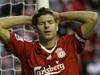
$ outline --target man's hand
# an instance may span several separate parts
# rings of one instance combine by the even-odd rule
[[[54,15],[57,21],[58,24],[61,20],[60,15],[60,13],[52,10],[51,10],[50,10]]]

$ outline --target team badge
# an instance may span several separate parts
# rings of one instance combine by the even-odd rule
[[[61,48],[57,48],[57,50],[55,51],[59,59],[60,58],[64,58],[66,54],[64,50]]]

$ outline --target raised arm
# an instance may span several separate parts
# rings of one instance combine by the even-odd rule
[[[98,14],[96,12],[88,11],[70,11],[68,12],[63,12],[59,14],[60,19],[63,19],[68,21],[72,20],[70,21],[78,21],[82,23],[81,30],[84,38],[87,38],[93,29],[96,24],[97,16]]]
[[[7,45],[8,44],[10,36],[8,29],[14,26],[19,25],[27,24],[32,25],[32,17],[30,16],[8,16],[10,17],[6,17],[0,18],[0,40],[4,41]]]

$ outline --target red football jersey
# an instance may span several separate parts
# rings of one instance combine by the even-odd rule
[[[55,46],[52,50],[48,50],[39,43],[39,41],[33,42],[35,43],[23,41],[17,39],[15,34],[14,33],[10,33],[10,40],[8,46],[6,46],[7,50],[7,51],[12,53],[20,59],[21,63],[22,71],[22,75],[79,75],[79,67],[78,62],[77,53],[82,50],[82,42],[86,41],[85,40],[79,37],[83,37],[79,34],[81,34],[80,30],[77,31],[79,32],[74,34],[61,37],[60,37]]]

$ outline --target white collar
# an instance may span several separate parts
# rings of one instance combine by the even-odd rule
[[[39,44],[43,50],[49,53],[52,53],[55,49],[57,46],[57,41],[55,45],[51,50],[46,49],[40,42]]]

